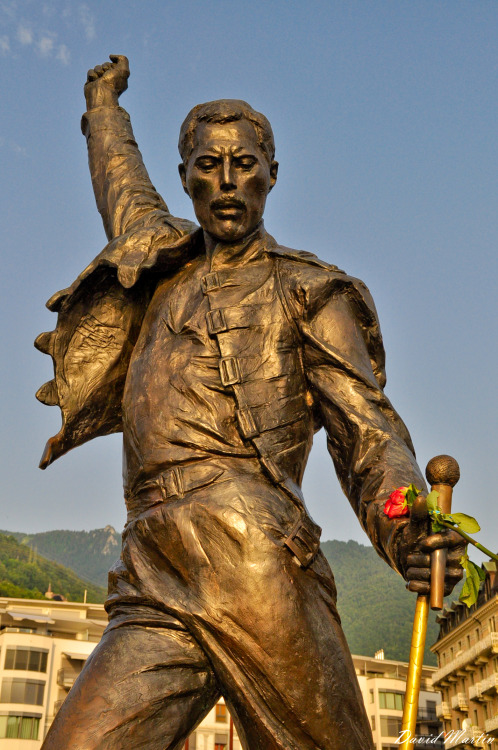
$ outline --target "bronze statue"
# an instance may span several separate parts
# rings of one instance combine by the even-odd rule
[[[201,226],[173,217],[149,180],[126,113],[117,103],[127,86],[128,60],[114,55],[110,61],[89,71],[85,92],[88,109],[81,124],[87,139],[93,187],[109,243],[70,288],[53,296],[47,306],[59,314],[57,330],[40,336],[36,346],[54,358],[55,379],[41,388],[37,397],[62,409],[63,427],[48,443],[40,467],[95,436],[123,430],[125,495],[128,511],[121,560],[109,573],[108,628],[55,719],[43,746],[45,750],[177,749],[222,693],[231,711],[244,748],[254,750],[364,750],[372,747],[371,733],[337,611],[334,578],[319,546],[320,530],[307,513],[300,487],[314,432],[325,426],[329,450],[344,491],[379,554],[408,580],[411,591],[428,591],[429,550],[448,546],[447,591],[460,579],[458,534],[427,535],[426,521],[388,518],[383,509],[388,495],[401,484],[424,486],[407,429],[384,394],[384,352],[374,304],[364,284],[311,254],[280,246],[263,228],[264,203],[278,176],[269,121],[241,100],[222,100],[199,105],[188,114],[180,132],[180,175]]]

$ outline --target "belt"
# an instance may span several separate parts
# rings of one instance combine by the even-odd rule
[[[128,511],[132,512],[138,510],[142,512],[156,504],[183,498],[185,494],[195,489],[209,485],[217,479],[225,472],[224,468],[208,463],[198,463],[181,466],[176,466],[159,474],[151,480],[147,480],[139,484],[126,498]]]
[[[161,503],[183,498],[188,492],[211,484],[224,474],[231,473],[228,468],[209,462],[194,463],[175,467],[139,484],[126,498],[128,513],[128,521],[136,513],[140,514],[152,507]],[[302,567],[307,567],[311,562],[319,549],[321,529],[312,520],[301,506],[299,519],[282,543],[295,556]],[[298,488],[292,483],[294,489],[292,493],[285,483],[280,482],[278,486],[296,502],[302,500],[302,496]]]

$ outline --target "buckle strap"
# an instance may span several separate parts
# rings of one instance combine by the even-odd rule
[[[229,286],[239,286],[241,280],[237,281],[236,273],[220,270],[219,271],[211,272],[201,278],[201,288],[204,294],[206,294],[217,289]]]
[[[223,386],[233,385],[241,382],[241,375],[239,363],[237,357],[224,357],[219,360],[219,366],[221,381]]]
[[[163,472],[153,479],[144,481],[135,491],[133,495],[137,496],[144,492],[155,490],[160,492],[161,498],[164,501],[176,498],[182,498],[190,491],[210,484],[220,477],[226,471],[218,466],[208,465],[200,463],[183,466],[176,466],[169,470]]]
[[[260,309],[261,306],[247,305],[249,306],[233,306],[213,308],[206,313],[206,319],[208,331],[210,335],[215,335],[219,333],[238,328],[246,328],[250,327],[252,318],[257,322],[258,318],[254,316]]]
[[[302,567],[307,567],[311,562],[319,549],[320,543],[321,528],[316,524],[307,515],[303,515],[295,525],[291,532],[283,543],[293,554],[297,559]]]

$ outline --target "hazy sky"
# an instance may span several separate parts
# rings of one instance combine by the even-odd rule
[[[267,204],[266,227],[283,244],[313,252],[366,281],[377,303],[387,351],[388,395],[410,428],[422,469],[433,454],[450,453],[460,461],[462,478],[455,492],[454,508],[472,513],[483,523],[482,542],[496,548],[497,381],[497,161],[498,5],[497,1],[328,0],[174,0],[148,1],[0,0],[0,53],[2,66],[0,144],[2,167],[3,245],[2,304],[3,335],[2,380],[2,527],[12,530],[91,529],[110,523],[119,529],[124,521],[120,469],[121,437],[100,438],[62,458],[43,473],[36,468],[46,439],[59,430],[59,409],[44,407],[33,399],[36,388],[51,377],[50,360],[31,346],[38,332],[54,328],[55,316],[43,307],[51,293],[67,286],[107,242],[93,198],[79,121],[84,108],[82,89],[87,69],[107,59],[109,53],[127,54],[132,70],[128,92],[122,97],[153,181],[176,215],[193,218],[193,210],[178,181],[176,145],[179,125],[194,103],[222,97],[245,99],[269,117],[275,131],[280,179]],[[367,540],[338,486],[320,432],[308,468],[305,491],[313,517],[324,527],[324,538]]]

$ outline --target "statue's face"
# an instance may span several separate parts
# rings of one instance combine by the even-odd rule
[[[201,227],[217,241],[231,242],[241,240],[255,229],[262,218],[268,193],[275,183],[278,165],[275,161],[270,165],[259,145],[255,128],[248,120],[241,120],[227,123],[199,123],[194,135],[194,147],[186,167],[180,164],[180,172],[184,188],[193,201],[194,210]]]

